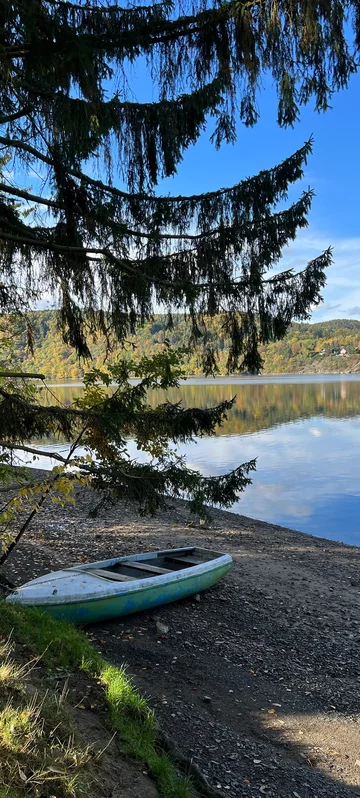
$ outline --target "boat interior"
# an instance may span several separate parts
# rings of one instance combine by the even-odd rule
[[[129,581],[142,579],[154,576],[168,574],[210,561],[219,557],[219,553],[194,547],[193,548],[154,553],[154,556],[149,555],[146,559],[136,560],[128,559],[122,560],[116,564],[108,567],[97,569],[93,568],[87,572],[97,576],[116,581]]]

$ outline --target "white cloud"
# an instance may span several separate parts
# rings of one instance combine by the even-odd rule
[[[350,317],[360,320],[360,237],[342,238],[335,238],[331,233],[321,234],[315,232],[311,234],[307,231],[299,234],[296,240],[285,251],[280,265],[281,270],[292,267],[296,270],[302,269],[308,261],[314,258],[331,245],[333,252],[333,265],[327,270],[327,283],[322,292],[324,302],[313,310],[312,321],[317,322],[338,318]]]
[[[312,437],[319,437],[322,435],[322,431],[317,428],[314,427],[309,429],[310,434],[314,436]]]

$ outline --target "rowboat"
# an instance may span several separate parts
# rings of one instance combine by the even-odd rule
[[[175,601],[209,588],[228,572],[232,564],[231,555],[194,547],[187,547],[160,551],[143,553],[69,567],[31,580],[11,593],[6,599],[7,603],[35,607],[47,611],[55,618],[82,625],[137,612]]]

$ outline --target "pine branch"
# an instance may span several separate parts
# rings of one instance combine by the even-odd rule
[[[94,143],[106,142],[110,134],[113,139],[113,148],[118,148],[118,159],[125,174],[126,163],[128,184],[135,185],[135,176],[139,187],[156,184],[159,177],[169,176],[175,172],[184,147],[196,141],[209,115],[218,117],[224,104],[229,81],[225,74],[219,74],[214,80],[189,93],[184,93],[172,99],[162,99],[156,102],[136,103],[122,100],[117,96],[105,102],[99,96],[92,100],[69,96],[64,92],[49,92],[37,85],[27,84],[25,78],[21,77],[21,86],[39,113],[47,119],[51,118],[50,126],[62,132],[57,135],[57,149],[75,147],[79,150],[73,161],[85,160],[93,155]],[[224,140],[232,139],[232,125],[228,133],[224,131]],[[77,129],[74,136],[74,119]]]
[[[133,266],[131,261],[117,256],[107,248],[79,247],[39,239],[35,237],[31,238],[5,233],[0,230],[0,239],[16,242],[20,245],[26,245],[50,251],[73,254],[89,255],[96,255],[96,261],[102,258],[106,258],[123,270],[150,284],[168,287],[173,289],[177,287],[184,289],[188,286],[195,291],[201,291],[208,288],[224,290],[225,284],[224,279],[220,280],[204,281],[197,283],[192,280],[166,280],[156,275],[149,267],[159,261],[173,261],[183,254],[195,254],[196,250],[185,251],[181,253],[177,252],[160,258],[149,258],[143,261],[132,261],[138,265]],[[223,271],[223,275],[229,288],[240,285],[245,288],[244,278],[232,279]],[[289,278],[294,276],[292,272],[288,271],[270,278],[263,282],[269,284],[284,281],[286,273]],[[145,264],[148,264],[149,274],[144,270]],[[303,274],[305,270],[297,273],[298,275]],[[327,251],[331,252],[331,248]]]
[[[13,149],[19,149],[32,155],[37,159],[44,163],[51,166],[55,166],[54,160],[44,154],[34,147],[30,145],[26,142],[19,139],[13,139],[7,136],[0,136],[0,143],[4,145],[6,148]]]
[[[29,106],[27,106],[11,114],[3,115],[0,116],[0,124],[7,124],[17,120],[23,117],[25,117],[31,112],[32,108]]]
[[[24,444],[17,444],[9,442],[10,441],[0,440],[0,447],[6,450],[8,449],[12,451],[20,450],[25,452],[39,456],[43,456],[47,458],[55,459],[66,465],[67,459],[63,457],[55,451],[44,451],[38,448],[30,447]]]
[[[153,204],[156,210],[159,205],[172,205],[176,203],[182,206],[191,205],[202,200],[206,202],[226,196],[242,188],[250,194],[252,184],[260,185],[262,179],[269,189],[271,180],[278,187],[277,192],[270,199],[271,203],[275,202],[280,195],[285,193],[287,186],[302,177],[302,167],[312,150],[313,139],[312,137],[291,156],[272,169],[262,171],[254,178],[248,178],[229,188],[224,188],[202,194],[169,196],[156,196],[151,193],[129,193],[95,179],[80,170],[63,165],[64,173],[78,179],[82,182],[120,199],[126,200],[131,203],[144,202]],[[56,163],[54,159],[46,155],[36,148],[23,141],[0,135],[0,143],[9,149],[19,149],[34,156],[38,160],[50,166],[55,167]]]
[[[25,190],[14,187],[6,184],[0,181],[0,191],[11,195],[17,197],[39,204],[45,205],[48,207],[60,209],[65,207],[53,200],[50,200],[41,196],[34,195]]]
[[[224,244],[227,238],[233,241],[233,231],[237,230],[237,237],[247,238],[252,230],[269,223],[263,215],[258,218],[247,220],[237,225],[224,225],[206,230],[199,233],[189,233],[185,231],[179,233],[157,232],[155,237],[153,232],[147,232],[143,230],[135,230],[124,225],[122,235],[134,238],[167,241],[187,241],[200,242],[212,237],[220,236]],[[0,182],[0,191],[41,204],[54,208],[66,210],[65,204],[37,196]],[[274,226],[297,212],[297,208],[307,207],[313,196],[313,191],[309,190],[303,193],[301,199],[287,210],[273,215],[271,222]],[[181,251],[162,257],[180,257],[185,253],[196,252],[196,249]],[[85,220],[91,213],[86,209],[78,214]],[[118,230],[118,226],[109,219],[109,227]],[[27,227],[31,232],[32,228]],[[103,226],[106,227],[106,221]]]
[[[297,278],[305,276],[311,266],[319,260],[326,261],[327,266],[330,266],[332,262],[333,247],[328,247],[321,255],[314,259],[310,261],[304,269],[294,272],[292,268],[279,273],[263,281],[263,285],[269,284],[284,283],[290,280],[296,280]]]
[[[34,373],[28,372],[30,373],[14,371],[10,370],[0,370],[0,377],[12,378],[33,379],[37,379],[44,380],[46,375],[39,373]]]
[[[152,6],[141,6],[127,9],[119,7],[113,18],[116,24],[112,29],[98,16],[98,26],[102,25],[103,30],[97,33],[93,31],[91,35],[93,46],[97,51],[102,50],[110,54],[120,50],[130,58],[133,51],[146,51],[155,44],[173,42],[183,37],[206,31],[207,26],[214,27],[224,23],[232,17],[236,9],[245,9],[258,4],[260,0],[249,2],[242,2],[238,0],[227,0],[218,8],[201,11],[195,14],[181,16],[174,20],[166,19],[162,12],[169,10],[170,4],[156,4]],[[4,48],[4,54],[10,58],[17,58],[23,55],[34,58],[39,55],[34,44],[25,41],[21,49],[16,45]],[[63,54],[63,42],[53,41],[52,55]],[[74,9],[84,12],[85,8],[74,6],[69,2],[68,11]],[[124,43],[124,29],[129,36],[129,42]],[[81,33],[77,38],[81,39]]]
[[[125,15],[131,13],[131,8],[126,7],[122,7],[117,4],[112,4],[102,5],[94,3],[89,3],[79,4],[71,2],[67,0],[45,0],[50,5],[63,7],[67,12],[74,10],[87,13],[92,12],[95,14],[110,15],[108,16],[123,14]],[[172,0],[164,0],[163,2],[157,3],[153,3],[150,8],[154,11],[169,10],[173,8]],[[136,6],[137,11],[149,12],[149,6],[147,5],[141,6],[140,4]]]

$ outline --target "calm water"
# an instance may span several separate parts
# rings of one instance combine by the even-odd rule
[[[232,411],[215,438],[204,437],[189,445],[179,447],[180,453],[186,453],[188,464],[207,475],[221,474],[252,458],[257,457],[257,471],[253,476],[253,483],[245,492],[242,499],[233,506],[233,510],[242,514],[287,526],[315,535],[360,545],[360,375],[308,376],[206,380],[200,379],[189,380],[177,390],[171,390],[166,394],[170,400],[181,400],[186,408],[193,405],[210,406],[236,395],[236,402]],[[81,384],[53,385],[53,389],[62,402],[67,403],[82,391]],[[153,405],[164,399],[164,395],[158,392],[149,398]],[[130,453],[136,457],[136,447],[130,442]]]

